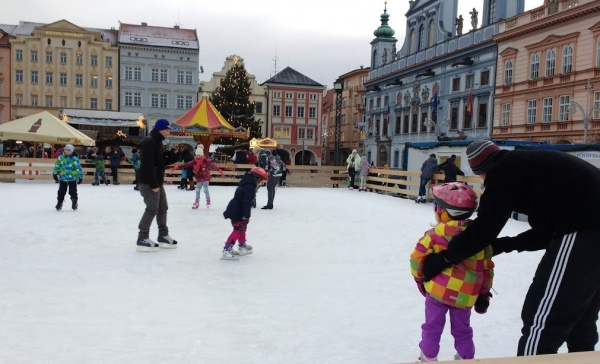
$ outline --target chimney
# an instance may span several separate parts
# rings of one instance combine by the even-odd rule
[[[175,25],[174,28],[175,29],[180,29],[180,26],[179,25]]]
[[[142,22],[141,25],[143,26],[147,26],[147,22]]]

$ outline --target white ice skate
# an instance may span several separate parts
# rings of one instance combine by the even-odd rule
[[[221,259],[224,260],[239,260],[239,253],[236,252],[232,250],[223,250],[223,253]]]
[[[251,246],[247,244],[241,244],[238,249],[240,257],[241,256],[243,256],[252,254],[253,251]]]

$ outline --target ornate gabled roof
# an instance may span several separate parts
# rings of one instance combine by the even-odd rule
[[[294,85],[307,86],[326,87],[324,86],[289,67],[287,67],[281,71],[274,76],[263,83],[262,85],[267,84],[283,84]]]

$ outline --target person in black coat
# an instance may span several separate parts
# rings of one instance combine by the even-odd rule
[[[170,129],[169,122],[165,119],[159,119],[156,123],[154,128],[147,137],[143,139],[140,149],[141,162],[139,176],[139,191],[144,200],[146,208],[142,217],[139,223],[139,230],[137,242],[137,250],[141,252],[151,251],[152,252],[157,251],[161,248],[177,248],[177,242],[169,234],[169,230],[167,224],[167,215],[168,205],[166,193],[163,186],[164,182],[165,163],[163,142],[170,133]],[[157,242],[150,240],[149,235],[150,226],[155,217],[158,225],[158,237]]]
[[[457,175],[464,176],[464,172],[455,164],[456,155],[451,155],[447,160],[439,165],[437,168],[445,174],[444,183],[455,182],[457,179]]]
[[[481,197],[477,217],[466,230],[453,238],[446,251],[428,255],[424,262],[423,271],[426,279],[430,279],[446,268],[478,252],[491,243],[495,255],[515,251],[545,250],[525,299],[521,315],[523,325],[516,355],[525,356],[556,353],[565,341],[569,352],[594,351],[598,338],[597,321],[600,308],[600,266],[597,253],[600,240],[600,171],[591,164],[565,152],[545,150],[501,150],[490,140],[478,140],[468,145],[467,154],[469,164],[474,173],[482,178],[485,190]],[[530,229],[514,237],[497,237],[513,212],[527,215]],[[490,295],[477,298],[480,303],[489,304]]]
[[[225,219],[230,219],[233,229],[226,242],[223,251],[222,259],[229,260],[239,260],[238,255],[247,255],[252,253],[252,247],[246,243],[246,230],[251,214],[252,204],[255,198],[257,187],[265,180],[269,177],[267,172],[262,167],[254,167],[244,174],[232,198],[223,214]],[[237,241],[239,241],[239,252],[232,249]]]

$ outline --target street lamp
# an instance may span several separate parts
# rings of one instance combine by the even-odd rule
[[[586,106],[585,110],[578,102],[573,101],[570,102],[568,110],[571,116],[572,116],[576,113],[577,109],[581,112],[583,116],[584,132],[584,144],[587,144],[587,132],[589,123],[589,119],[590,115],[595,111],[600,110],[600,102],[596,101],[591,109],[590,108],[588,112],[589,102],[589,89],[593,86],[588,79],[586,87]]]
[[[336,99],[335,122],[335,131],[334,138],[335,136],[334,157],[334,165],[340,165],[340,156],[341,122],[342,99],[343,83],[343,79],[339,78],[332,84],[336,93]]]

